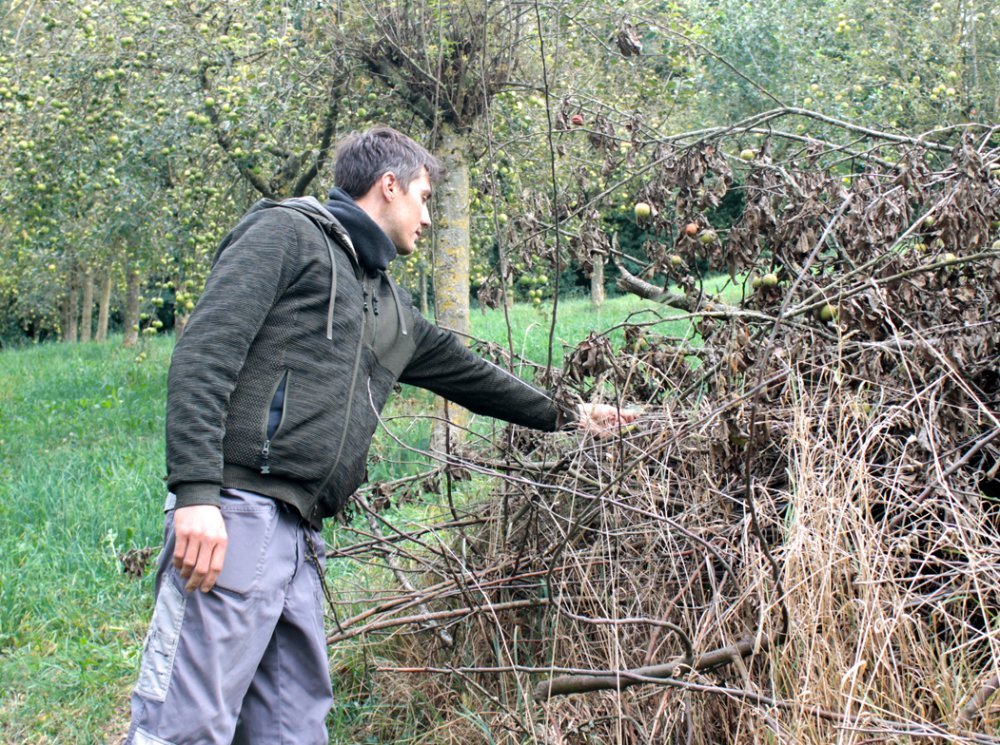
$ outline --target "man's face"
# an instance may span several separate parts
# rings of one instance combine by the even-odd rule
[[[407,189],[403,190],[397,181],[395,187],[398,191],[385,213],[385,223],[382,227],[395,246],[400,256],[407,256],[413,253],[423,230],[431,225],[428,203],[433,190],[425,168],[419,176],[411,181]]]

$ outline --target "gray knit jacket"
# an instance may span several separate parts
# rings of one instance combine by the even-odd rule
[[[410,297],[383,272],[367,272],[359,265],[349,234],[318,201],[310,198],[281,202],[261,200],[221,243],[204,291],[175,350],[169,371],[166,431],[168,487],[176,496],[176,505],[219,504],[220,488],[247,489],[289,503],[314,524],[341,511],[348,498],[365,479],[367,453],[386,399],[396,380],[426,388],[475,412],[541,430],[553,431],[574,415],[561,410],[548,395],[468,351],[455,335],[428,322],[413,307]]]

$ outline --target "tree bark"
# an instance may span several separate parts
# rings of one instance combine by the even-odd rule
[[[107,266],[101,280],[101,286],[99,304],[98,322],[95,337],[95,341],[101,342],[106,340],[108,331],[112,285],[111,274],[111,268]]]
[[[79,291],[74,270],[69,280],[68,285],[68,294],[65,301],[64,330],[64,341],[74,343],[78,341],[79,333]]]
[[[70,304],[69,295],[67,294],[60,298],[59,303],[59,332],[60,340],[64,342],[69,341],[69,308]]]
[[[123,346],[128,347],[135,347],[138,341],[139,307],[140,273],[136,270],[130,267],[126,271],[126,297],[124,317],[124,337]]]
[[[435,319],[439,325],[467,335],[469,331],[470,304],[469,299],[470,260],[469,205],[469,178],[466,158],[467,144],[464,138],[446,126],[442,134],[440,156],[447,174],[438,188],[438,208],[433,273]],[[446,450],[446,441],[453,445],[461,441],[461,433],[468,420],[468,412],[450,404],[448,411],[453,426],[448,433],[444,426],[435,426],[430,448],[442,452]],[[438,415],[445,420],[444,401],[438,404]]]
[[[604,303],[606,299],[606,293],[604,284],[605,276],[605,263],[606,259],[603,255],[594,253],[592,256],[593,267],[590,279],[591,287],[591,301],[594,308],[600,308]]]
[[[677,293],[660,288],[632,274],[619,261],[617,265],[621,275],[617,283],[618,288],[642,298],[659,302],[686,312],[693,312],[691,305],[686,297]]]
[[[71,289],[69,299],[69,316],[68,341],[76,343],[79,339],[79,289],[74,285]]]
[[[80,327],[79,338],[82,343],[90,342],[92,338],[92,323],[94,296],[94,279],[93,272],[89,268],[84,272],[83,285],[83,291],[80,318]]]
[[[428,280],[426,269],[420,269],[420,307],[421,313],[426,317],[429,313],[429,303]]]

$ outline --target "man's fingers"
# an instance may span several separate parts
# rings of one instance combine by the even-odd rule
[[[175,569],[182,570],[183,564],[183,559],[187,549],[188,541],[186,535],[175,535],[175,545],[173,555],[173,564]]]
[[[603,438],[627,428],[626,426],[636,421],[639,417],[641,410],[635,409],[624,409],[606,404],[579,404],[579,426],[599,438]]]
[[[638,418],[640,411],[633,409],[622,409],[606,404],[582,404],[581,409],[581,425],[586,428],[613,426],[634,421]]]
[[[227,545],[227,541],[224,538],[220,543],[216,543],[211,553],[211,558],[205,578],[201,584],[199,589],[203,592],[208,592],[215,584],[223,568]]]
[[[186,590],[190,591],[199,586],[203,577],[205,570],[200,571],[198,566],[200,558],[205,552],[202,544],[198,539],[193,539],[188,542],[188,547],[182,559],[182,564],[180,572],[181,577],[187,580]],[[207,565],[207,561],[203,562]]]

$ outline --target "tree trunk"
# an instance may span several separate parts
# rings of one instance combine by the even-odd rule
[[[590,279],[591,287],[591,301],[594,308],[600,308],[604,303],[606,299],[606,295],[604,282],[605,276],[605,258],[603,254],[592,254],[593,267]]]
[[[66,293],[63,297],[60,306],[60,318],[62,341],[67,342],[76,342],[78,338],[78,311],[79,303],[77,278],[74,270],[70,270],[66,280]]]
[[[139,308],[140,273],[132,268],[126,268],[126,298],[124,316],[124,339],[123,343],[125,347],[135,347],[138,342]]]
[[[94,299],[94,281],[93,272],[88,268],[84,274],[82,304],[80,318],[80,341],[85,343],[91,341],[92,335],[92,314]]]
[[[469,299],[470,251],[469,214],[469,181],[465,138],[446,128],[442,135],[440,156],[447,175],[438,188],[438,208],[433,273],[435,319],[439,325],[467,335],[469,331],[470,304]],[[447,412],[454,426],[449,433],[444,426],[435,426],[430,448],[442,452],[462,440],[461,433],[468,420],[468,412],[454,405],[450,405]],[[441,418],[445,418],[444,402],[439,402],[438,413]]]
[[[99,310],[97,327],[95,337],[95,341],[101,342],[106,340],[108,331],[112,285],[111,274],[111,268],[107,266],[101,280],[101,286],[99,302]]]
[[[61,341],[65,342],[69,341],[70,319],[70,297],[68,293],[60,298],[59,303],[59,334]]]
[[[429,313],[429,299],[428,286],[427,269],[421,269],[420,274],[420,311],[426,317]]]
[[[68,342],[77,342],[79,338],[79,289],[74,275],[69,284],[69,294],[67,300],[67,323],[64,340]]]

